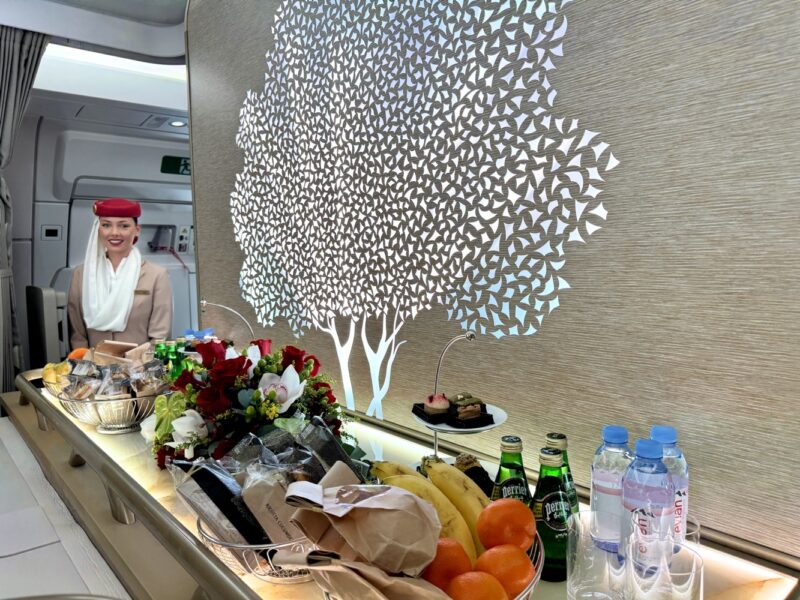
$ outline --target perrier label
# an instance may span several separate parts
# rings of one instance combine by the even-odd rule
[[[502,436],[501,441],[501,452],[500,463],[491,496],[491,501],[503,498],[516,498],[529,505],[531,496],[522,460],[522,440],[516,436]]]

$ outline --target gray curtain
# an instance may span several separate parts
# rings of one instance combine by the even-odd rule
[[[14,288],[12,274],[12,206],[10,192],[3,175],[3,170],[10,161],[15,135],[24,114],[37,69],[47,42],[47,36],[6,26],[0,26],[0,393],[13,389],[14,367],[14,348],[19,344],[18,327],[15,316]]]

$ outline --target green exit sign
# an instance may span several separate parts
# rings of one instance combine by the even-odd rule
[[[191,160],[189,157],[167,156],[166,155],[162,157],[161,168],[161,173],[183,175],[191,176]]]

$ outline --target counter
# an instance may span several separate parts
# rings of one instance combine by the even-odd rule
[[[173,598],[202,598],[300,600],[321,598],[322,594],[313,583],[280,585],[262,582],[251,576],[241,578],[228,569],[199,541],[193,518],[177,498],[168,472],[158,469],[146,443],[139,434],[104,435],[70,417],[50,395],[32,384],[38,373],[29,372],[16,378],[22,396],[8,395],[3,397],[5,407],[15,425],[36,455],[53,486],[59,491],[104,556],[134,597],[160,599],[159,586],[148,585],[142,579],[186,580]],[[705,597],[714,600],[785,599],[797,583],[797,579],[702,545],[700,549],[705,561]],[[392,460],[413,464],[431,452],[431,448],[375,426],[362,423],[349,423],[346,430],[356,437],[369,458]],[[71,484],[71,471],[83,471],[78,453],[96,473],[95,487],[106,490],[109,504],[104,507],[96,492],[93,498],[85,498],[89,483]],[[566,595],[564,584],[540,582],[533,600],[562,600]],[[149,554],[151,546],[155,557],[167,549],[172,558],[172,563],[144,564],[134,570],[130,556]],[[119,521],[129,520],[130,524],[113,523],[100,526],[97,513],[107,514],[111,507]],[[126,549],[124,530],[129,529],[139,542]]]

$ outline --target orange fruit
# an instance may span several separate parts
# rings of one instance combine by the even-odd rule
[[[490,574],[496,578],[502,585],[509,597],[516,598],[531,581],[535,574],[535,568],[526,553],[518,546],[511,544],[504,544],[487,549],[477,560],[475,564],[475,570]]]
[[[485,572],[471,571],[457,576],[451,581],[446,590],[446,592],[451,599],[456,600],[509,600],[509,597],[500,582],[493,576]]]
[[[423,578],[444,591],[453,578],[472,569],[472,564],[470,559],[460,542],[451,538],[440,538],[437,543],[436,555],[433,560],[426,568],[422,575]]]
[[[521,500],[506,498],[493,501],[482,510],[478,518],[476,527],[479,538],[485,549],[504,544],[513,544],[526,551],[531,547],[536,533],[536,523],[532,512]]]
[[[67,357],[69,359],[78,360],[82,360],[86,353],[90,350],[87,348],[76,348],[69,353]]]

